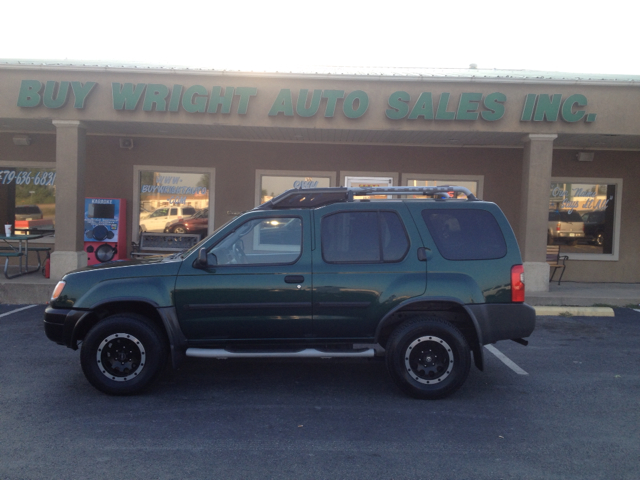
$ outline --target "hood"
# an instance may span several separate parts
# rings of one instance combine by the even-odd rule
[[[106,299],[115,296],[122,298],[133,298],[139,296],[141,291],[151,285],[156,291],[163,292],[162,298],[171,293],[177,275],[183,260],[178,256],[174,257],[153,257],[141,260],[115,261],[80,269],[67,273],[62,279],[66,284],[59,298],[50,303],[53,308],[90,308],[102,298]],[[156,303],[168,303],[165,299]]]

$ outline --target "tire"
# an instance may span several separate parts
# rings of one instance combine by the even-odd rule
[[[84,375],[95,388],[110,395],[129,395],[139,393],[152,384],[162,372],[166,364],[168,356],[167,343],[162,332],[144,317],[136,314],[117,314],[100,321],[86,335],[81,348],[81,364]]]
[[[393,332],[387,344],[386,364],[391,377],[398,387],[408,395],[422,399],[438,399],[452,394],[464,384],[469,373],[471,361],[469,345],[461,332],[453,325],[437,317],[425,317],[403,323]]]
[[[184,226],[180,225],[181,226],[177,226],[172,229],[172,233],[179,234],[187,234],[186,229]]]

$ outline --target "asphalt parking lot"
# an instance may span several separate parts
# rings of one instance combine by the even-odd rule
[[[383,362],[368,360],[279,360],[261,361],[188,359],[179,372],[169,371],[147,394],[131,397],[109,397],[92,388],[81,373],[78,353],[52,343],[45,337],[42,326],[43,306],[0,305],[0,479],[91,479],[96,478],[257,479],[636,479],[640,477],[640,313],[630,309],[615,309],[616,317],[541,317],[527,348],[512,342],[500,342],[494,346],[504,358],[485,350],[485,373],[473,368],[466,384],[453,397],[436,401],[421,401],[406,397],[392,385]]]

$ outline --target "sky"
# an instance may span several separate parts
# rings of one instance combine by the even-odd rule
[[[611,0],[597,4],[589,0],[483,1],[432,1],[397,0],[380,2],[355,0],[325,0],[321,2],[282,0],[260,1],[248,0],[184,0],[167,2],[142,0],[80,1],[4,0],[2,7],[3,26],[0,30],[0,59],[66,60],[87,62],[168,65],[224,70],[265,71],[307,71],[314,66],[433,68],[468,68],[471,63],[482,69],[508,69],[559,72],[640,75],[640,56],[638,52],[637,16],[630,1]]]

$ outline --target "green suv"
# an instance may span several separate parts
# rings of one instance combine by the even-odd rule
[[[525,345],[535,326],[535,311],[524,302],[523,266],[517,242],[508,221],[497,205],[476,199],[466,187],[429,187],[324,188],[290,190],[229,222],[192,248],[176,255],[133,261],[117,261],[70,272],[57,284],[44,317],[45,332],[51,340],[76,350],[81,341],[81,367],[90,384],[107,394],[134,394],[149,386],[162,372],[169,358],[176,369],[185,356],[210,358],[311,357],[385,357],[391,378],[407,395],[435,400],[455,392],[466,380],[472,359],[478,369],[483,370],[483,345],[510,338]],[[465,194],[465,200],[450,197]]]

